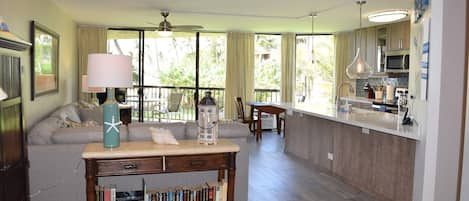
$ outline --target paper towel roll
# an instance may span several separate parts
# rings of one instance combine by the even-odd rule
[[[395,96],[394,91],[394,86],[390,85],[387,85],[386,88],[386,100],[393,100]]]

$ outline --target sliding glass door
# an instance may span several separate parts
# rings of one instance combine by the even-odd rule
[[[197,102],[205,91],[211,91],[220,107],[220,111],[223,112],[224,92],[225,60],[226,38],[225,34],[193,33],[174,32],[171,37],[162,37],[153,31],[131,30],[109,30],[108,39],[108,48],[110,53],[128,55],[133,57],[134,63],[134,89],[128,89],[126,102],[134,107],[133,120],[144,121],[162,121],[195,120]]]

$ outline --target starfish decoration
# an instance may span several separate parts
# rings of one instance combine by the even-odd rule
[[[106,131],[106,133],[108,133],[112,130],[110,129],[114,129],[117,132],[119,132],[119,129],[116,127],[118,126],[123,122],[118,121],[120,122],[115,122],[115,118],[116,117],[112,116],[112,120],[111,123],[107,122],[104,122],[104,124],[109,126],[109,127]]]

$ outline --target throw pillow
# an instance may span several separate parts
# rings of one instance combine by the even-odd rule
[[[169,144],[176,145],[180,144],[178,142],[173,135],[170,130],[167,129],[150,127],[149,129],[151,132],[152,138],[155,143],[160,144]]]

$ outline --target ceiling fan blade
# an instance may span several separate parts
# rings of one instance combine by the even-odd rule
[[[203,26],[195,25],[174,25],[176,26],[172,26],[170,27],[174,30],[196,30],[203,29]]]
[[[159,25],[159,24],[151,22],[147,22],[147,24],[150,24],[158,27]]]

